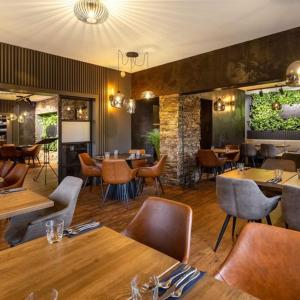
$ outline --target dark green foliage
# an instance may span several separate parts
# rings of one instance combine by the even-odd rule
[[[48,114],[40,115],[41,119],[42,128],[43,130],[42,134],[42,138],[46,138],[47,137],[46,132],[47,127],[50,125],[57,125],[58,119],[57,113],[50,113],[52,114]],[[49,150],[55,152],[57,151],[58,144],[57,141],[56,141],[51,144],[50,145]]]

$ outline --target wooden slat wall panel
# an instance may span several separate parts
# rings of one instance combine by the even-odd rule
[[[98,102],[99,116],[97,132],[99,128],[99,143],[98,147],[102,153],[105,149],[106,104],[107,90],[107,83],[108,77],[107,72],[107,68],[57,56],[41,52],[2,43],[0,43],[0,83],[13,85],[31,88],[35,88],[48,90],[68,92],[93,95],[99,95],[99,104]]]

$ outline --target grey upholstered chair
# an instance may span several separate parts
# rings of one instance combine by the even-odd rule
[[[291,160],[295,162],[296,166],[296,168],[300,168],[300,153],[291,153],[287,152],[282,155],[282,159],[287,160]]]
[[[253,144],[242,143],[240,148],[241,152],[241,157],[243,158],[244,162],[247,162],[247,164],[250,158],[253,167],[255,167],[255,159],[257,155],[257,151]]]
[[[46,233],[45,228],[45,221],[52,219],[60,219],[64,220],[64,225],[66,229],[71,224],[79,193],[82,185],[82,179],[76,177],[68,176],[62,181],[56,189],[48,198],[54,201],[54,207],[18,216],[12,218],[5,236],[6,241],[12,246],[43,236]]]
[[[293,160],[277,159],[266,159],[263,163],[261,167],[262,169],[266,169],[271,170],[280,169],[286,171],[292,172],[296,172],[296,165],[294,161]]]
[[[282,196],[282,208],[283,216],[286,226],[291,229],[300,231],[300,189],[299,187],[291,186],[287,186],[287,185],[283,187]]]
[[[232,236],[233,238],[235,229],[236,219],[239,218],[250,221],[255,221],[260,222],[263,218],[267,219],[268,224],[272,225],[269,213],[275,209],[281,196],[277,196],[269,198],[265,196],[254,181],[246,179],[241,180],[241,179],[226,178],[221,176],[217,176],[216,183],[217,199],[221,208],[225,211],[227,215],[213,251],[216,251],[220,243],[231,217],[233,217]]]
[[[265,159],[270,158],[275,158],[278,153],[278,152],[276,148],[273,144],[261,144],[260,152],[261,156]]]

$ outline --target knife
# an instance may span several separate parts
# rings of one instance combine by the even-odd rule
[[[179,278],[180,279],[176,281],[160,298],[159,296],[159,300],[164,300],[170,297],[172,293],[176,290],[183,281],[192,275],[198,270],[196,269],[194,269],[189,272],[188,272],[183,276]]]

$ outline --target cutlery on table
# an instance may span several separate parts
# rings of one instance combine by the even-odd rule
[[[91,229],[96,227],[100,225],[100,222],[92,222],[94,223],[90,223],[85,225],[81,225],[81,227],[77,227],[76,229],[72,228],[67,229],[66,232],[68,234],[75,235],[79,233],[88,229]]]
[[[165,289],[171,288],[170,287],[171,285],[174,279],[175,279],[179,276],[185,273],[192,268],[191,267],[191,266],[186,265],[181,272],[178,273],[174,275],[167,280],[162,282],[159,282],[159,287]]]

